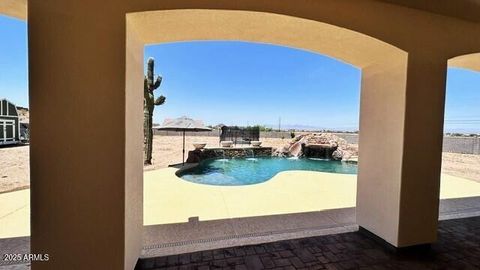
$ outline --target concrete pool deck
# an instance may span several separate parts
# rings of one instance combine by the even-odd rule
[[[287,171],[279,173],[270,180],[259,184],[244,186],[215,186],[192,183],[178,178],[175,174],[176,168],[166,168],[158,170],[145,172],[144,177],[144,226],[151,225],[185,223],[191,220],[207,221],[251,217],[322,211],[323,210],[355,207],[356,197],[356,175],[336,174],[306,171]],[[30,189],[0,194],[0,238],[7,238],[30,235],[30,207],[29,203]],[[445,199],[475,197],[480,196],[480,183],[453,176],[442,174],[440,198]]]
[[[355,207],[356,201],[356,175],[341,174],[306,171],[284,171],[274,176],[271,180],[258,184],[242,186],[220,186],[206,185],[189,182],[175,176],[176,169],[169,168],[160,170],[146,172],[144,179],[144,225],[176,223],[188,222],[188,218],[197,217],[201,221],[258,216],[265,216],[317,211],[332,209]],[[462,198],[480,196],[480,183],[458,177],[442,174],[440,199]]]
[[[0,193],[0,238],[10,238],[30,235],[30,189],[25,189],[23,190],[5,193]]]
[[[279,173],[270,180],[259,184],[240,186],[218,186],[199,184],[186,181],[182,179],[173,177],[175,169],[165,169],[145,173],[144,188],[145,200],[144,211],[144,225],[187,222],[189,217],[198,217],[200,221],[230,218],[273,215],[315,211],[330,209],[351,207],[355,206],[356,194],[356,175],[328,174],[305,171],[287,171]],[[163,196],[146,196],[152,190],[170,190]],[[173,207],[163,207],[169,205]]]

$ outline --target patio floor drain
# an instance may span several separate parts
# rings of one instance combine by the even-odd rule
[[[186,246],[196,244],[209,243],[222,241],[238,239],[238,240],[242,239],[271,236],[294,233],[302,233],[300,232],[309,233],[320,232],[328,230],[335,229],[334,233],[339,233],[336,231],[346,232],[350,232],[358,230],[358,226],[354,224],[339,224],[336,226],[321,226],[302,228],[282,230],[264,232],[252,233],[236,235],[230,235],[210,238],[204,239],[199,239],[183,241],[168,243],[156,244],[143,247],[143,250],[158,249]]]

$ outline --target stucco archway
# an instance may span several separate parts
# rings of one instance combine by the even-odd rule
[[[217,10],[172,10],[135,13],[127,15],[127,104],[131,104],[132,123],[138,127],[143,96],[137,90],[143,77],[143,44],[196,40],[237,40],[275,44],[304,49],[334,57],[362,69],[362,75],[360,135],[360,162],[358,188],[358,207],[361,213],[358,217],[360,224],[387,239],[392,244],[397,245],[398,219],[395,214],[398,210],[398,200],[388,200],[388,197],[400,197],[400,187],[401,164],[399,160],[402,150],[403,125],[397,123],[403,122],[404,112],[403,108],[408,54],[402,50],[366,35],[329,24],[282,15],[260,12]],[[371,215],[377,215],[379,210],[373,210],[372,206],[380,206],[393,216],[383,217],[388,224],[373,224]],[[382,191],[386,186],[380,187],[370,180],[382,181],[382,175],[389,175],[398,181],[384,182],[392,192],[386,193]],[[390,153],[379,156],[378,147],[390,148]],[[388,133],[390,140],[384,140],[385,132],[378,132],[377,126],[382,126]],[[133,164],[139,157],[132,152],[128,156]],[[370,168],[373,166],[383,167],[381,173]],[[372,192],[378,194],[375,199],[366,195]]]

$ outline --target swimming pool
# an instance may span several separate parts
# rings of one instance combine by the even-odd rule
[[[213,159],[202,161],[196,168],[179,173],[180,177],[185,180],[196,183],[212,185],[230,186],[247,185],[261,183],[267,181],[279,172],[291,170],[302,170],[348,174],[357,174],[357,165],[355,164],[323,159],[297,158],[260,157],[258,158]]]

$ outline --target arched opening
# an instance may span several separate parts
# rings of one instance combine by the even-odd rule
[[[357,217],[358,223],[395,243],[398,233],[393,224],[397,222],[394,212],[385,211],[392,217],[384,217],[390,223],[374,224],[372,217],[379,214],[371,208],[394,209],[398,207],[397,202],[387,199],[392,196],[400,196],[400,182],[394,181],[386,182],[382,179],[386,173],[399,178],[401,174],[400,155],[392,155],[392,152],[402,153],[403,126],[397,124],[403,121],[404,113],[403,103],[404,99],[407,53],[388,44],[362,34],[328,24],[281,15],[256,12],[217,10],[173,10],[127,14],[127,23],[127,126],[134,127],[127,130],[127,136],[134,138],[141,135],[141,106],[143,97],[138,89],[144,73],[143,45],[185,41],[211,40],[244,41],[279,45],[303,49],[330,56],[355,66],[362,70],[360,126],[360,148],[359,179],[357,193]],[[127,195],[127,199],[138,200],[143,196],[137,189],[142,186],[140,146],[139,140],[127,140],[126,170],[131,172],[132,178],[127,184],[127,193],[132,192],[131,196]],[[152,228],[147,228],[147,246],[159,246],[163,232]],[[390,133],[388,140],[375,129],[380,125]],[[391,152],[380,157],[377,148],[388,148]],[[135,213],[142,212],[139,208],[131,208]],[[385,189],[391,190],[393,193],[384,193]],[[375,198],[369,196],[372,192],[376,194]],[[148,250],[151,257],[155,251]],[[362,168],[376,167],[376,170]],[[195,28],[190,24],[195,20]]]
[[[480,53],[454,57],[448,61],[449,68],[447,78],[444,132],[442,167],[442,177],[441,200],[440,215],[440,220],[454,217],[462,217],[476,216],[480,214],[480,136],[480,111],[478,111],[478,102],[480,102]]]
[[[187,155],[186,172],[182,164],[182,132],[155,130],[152,165],[144,167],[147,171],[144,175],[144,224],[149,231],[156,230],[166,243],[176,243],[202,239],[220,238],[222,226],[225,236],[231,236],[231,226],[235,223],[236,235],[257,234],[269,234],[271,238],[293,231],[298,235],[328,227],[355,227],[356,183],[356,162],[358,138],[359,104],[361,71],[357,68],[326,56],[303,50],[270,44],[232,41],[193,41],[149,45],[145,49],[144,63],[150,56],[155,58],[155,70],[164,77],[156,95],[166,95],[167,101],[155,109],[154,123],[162,124],[165,118],[186,116],[201,120],[212,127],[212,131],[189,133],[186,141]],[[234,147],[222,147],[220,143],[221,123],[231,127],[258,127],[261,146],[255,147],[240,137]],[[322,210],[349,208],[343,211],[344,219],[336,219],[333,213],[318,213]],[[193,142],[207,143],[205,149],[194,152]],[[256,229],[241,228],[240,223],[256,222]],[[189,159],[195,152],[203,159],[201,164]],[[334,161],[332,155],[337,148],[336,154],[348,153]],[[319,149],[333,149],[327,154]],[[191,165],[197,166],[198,172],[193,172]],[[176,234],[167,234],[175,228]],[[211,228],[212,220],[218,225]],[[300,150],[302,143],[307,150]],[[327,214],[333,222],[328,223]],[[175,163],[175,168],[166,168]],[[328,140],[334,140],[335,147]],[[303,137],[305,142],[298,143]],[[210,160],[217,153],[216,159]]]

